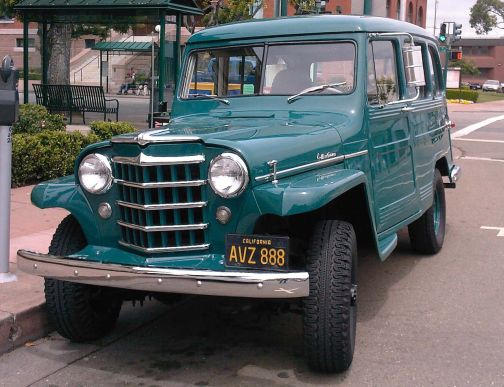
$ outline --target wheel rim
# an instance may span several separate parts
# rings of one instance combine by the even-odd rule
[[[438,234],[440,228],[441,220],[441,212],[440,199],[438,194],[436,190],[434,197],[433,210],[434,230],[436,235],[437,234]]]

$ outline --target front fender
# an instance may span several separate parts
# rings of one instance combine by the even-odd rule
[[[99,240],[100,232],[97,222],[90,205],[80,187],[75,184],[75,177],[71,175],[62,178],[41,183],[35,186],[31,194],[31,200],[34,205],[41,209],[50,208],[62,208],[67,210],[77,219],[83,230],[89,244],[98,244]]]
[[[259,186],[254,189],[254,194],[258,205],[262,213],[266,213],[281,216],[289,216],[314,211],[324,206],[345,192],[361,184],[367,185],[367,178],[363,172],[356,170],[342,169],[342,166],[335,166],[331,168],[326,168],[323,172],[309,173],[293,176],[283,179],[276,184],[270,182]]]

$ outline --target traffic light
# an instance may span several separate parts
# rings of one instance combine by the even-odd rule
[[[459,50],[455,51],[451,51],[451,60],[454,61],[458,61],[462,60],[462,51],[458,51]]]
[[[456,41],[461,39],[462,28],[462,24],[459,24],[455,23],[454,26],[453,37],[453,41]]]
[[[439,38],[438,38],[441,43],[445,43],[447,39],[447,23],[442,23],[440,27],[440,29]]]

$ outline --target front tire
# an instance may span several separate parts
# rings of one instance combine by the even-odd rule
[[[328,220],[317,223],[310,242],[307,260],[307,269],[309,274],[310,288],[310,294],[304,301],[304,333],[305,349],[308,363],[315,370],[325,372],[341,372],[346,370],[350,367],[353,357],[355,342],[357,314],[357,280],[356,276],[357,260],[356,236],[352,225],[346,222],[334,220]]]
[[[440,251],[444,242],[446,222],[446,206],[444,188],[442,177],[440,171],[436,169],[434,175],[433,187],[434,191],[433,196],[433,205],[417,220],[408,226],[409,234],[412,248],[419,253],[428,254],[434,254]]]
[[[81,342],[94,340],[104,336],[115,326],[122,304],[122,300],[117,291],[111,288],[101,287],[63,281],[49,278],[45,278],[45,290],[46,304],[50,320],[58,333],[72,341]],[[73,216],[69,215],[59,225],[53,237],[49,250],[50,254],[58,256],[66,256],[80,250],[86,246],[87,242],[79,224]]]

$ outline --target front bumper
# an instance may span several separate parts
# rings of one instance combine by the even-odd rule
[[[228,271],[224,272],[204,270],[174,269],[130,266],[83,261],[69,258],[37,253],[25,250],[19,250],[17,254],[17,264],[19,269],[30,274],[66,281],[92,285],[103,286],[152,292],[159,292],[255,298],[295,298],[309,296],[309,276],[307,272],[278,272]]]

